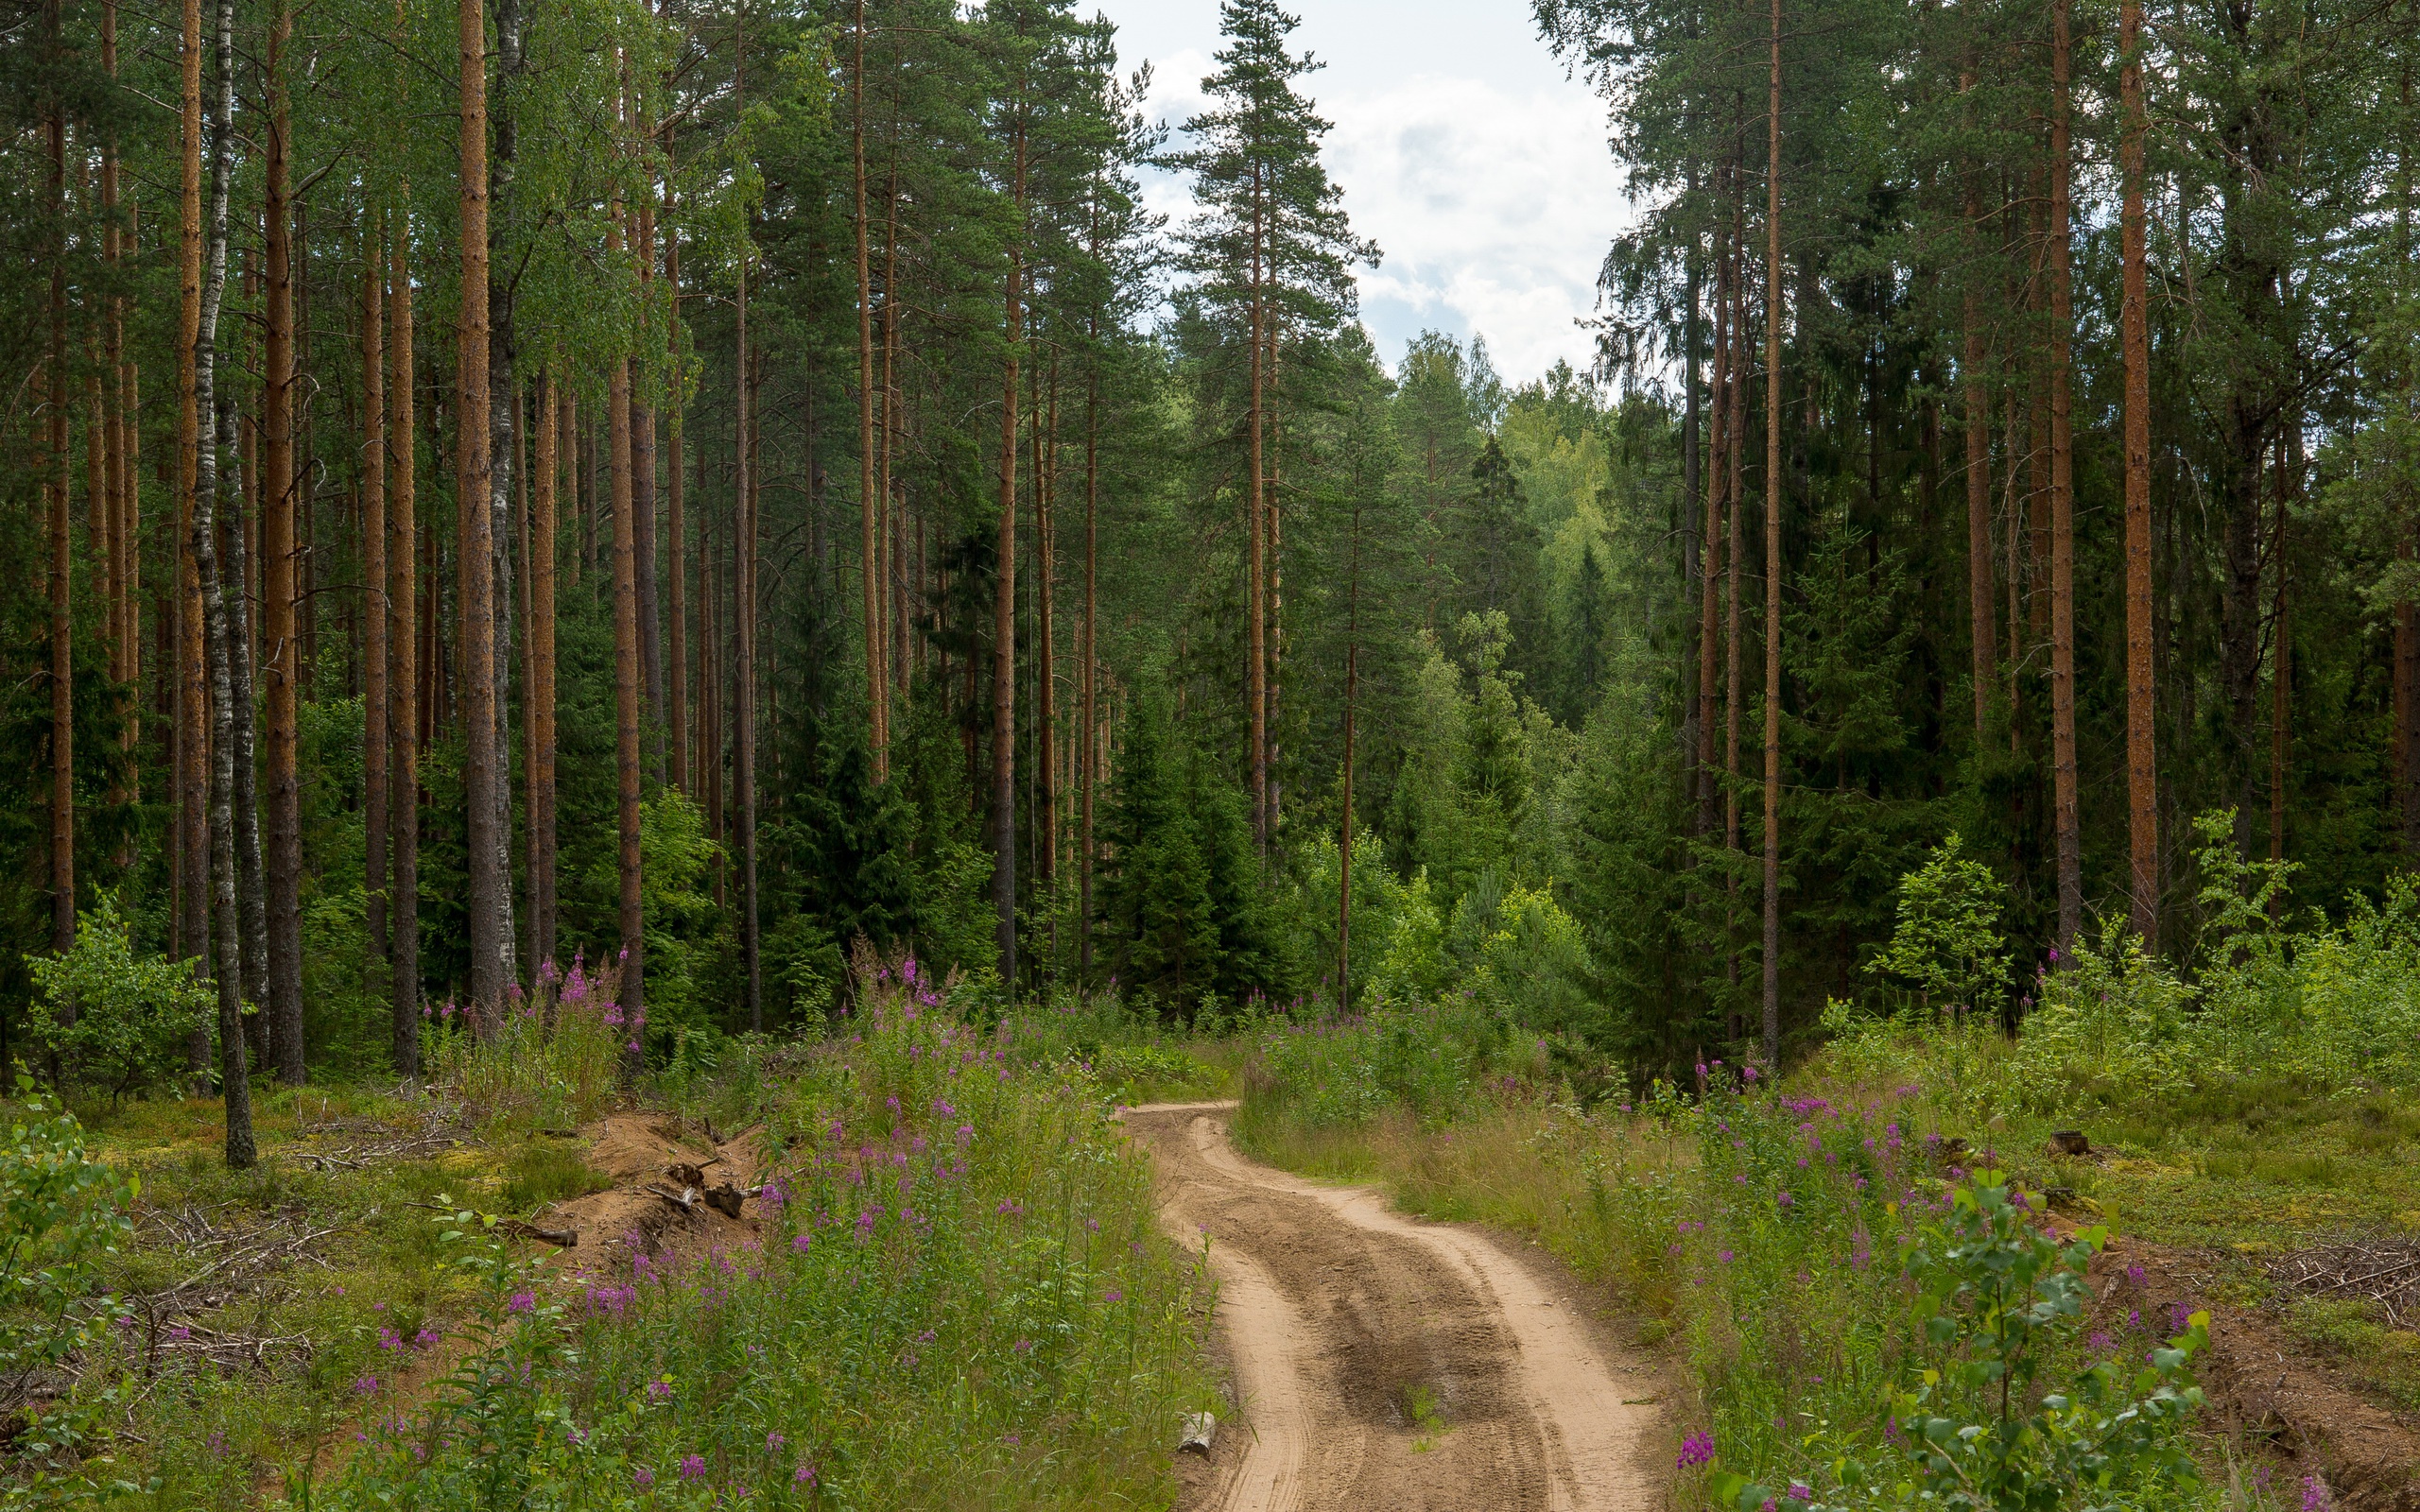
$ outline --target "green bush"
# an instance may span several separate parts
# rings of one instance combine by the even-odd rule
[[[65,1074],[121,1097],[164,1084],[184,1074],[187,1037],[214,1012],[215,994],[186,965],[134,953],[130,929],[106,897],[97,910],[83,914],[74,945],[64,954],[29,958],[28,965],[41,992],[28,1011],[32,1037],[59,1057]]]
[[[130,1314],[116,1297],[98,1291],[103,1265],[132,1229],[128,1211],[140,1184],[86,1155],[81,1126],[72,1114],[36,1094],[32,1079],[20,1068],[6,1145],[0,1147],[0,1418],[16,1414],[40,1373],[58,1369],[71,1357],[98,1344]],[[0,1494],[0,1505],[41,1496],[44,1486],[59,1478],[72,1485],[107,1469],[99,1439],[114,1403],[107,1393],[93,1393],[42,1414],[11,1446],[22,1478]]]

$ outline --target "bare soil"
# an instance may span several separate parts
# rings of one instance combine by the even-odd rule
[[[2093,1260],[2094,1325],[2115,1332],[2135,1313],[2164,1332],[2176,1310],[2210,1312],[2210,1350],[2196,1363],[2196,1373],[2223,1426],[2245,1447],[2273,1455],[2295,1477],[2322,1477],[2338,1507],[2347,1512],[2420,1512],[2420,1421],[2360,1399],[2313,1357],[2312,1351],[2263,1310],[2211,1300],[2207,1294],[2224,1261],[2213,1253],[2120,1238]],[[2129,1272],[2141,1266],[2139,1284]]]
[[[666,1249],[708,1249],[740,1241],[754,1230],[752,1211],[734,1220],[700,1201],[687,1211],[662,1194],[682,1192],[687,1184],[675,1170],[686,1166],[702,1175],[701,1189],[729,1184],[749,1192],[758,1184],[764,1160],[757,1131],[746,1130],[718,1140],[711,1129],[659,1113],[638,1111],[611,1114],[581,1129],[586,1164],[615,1182],[614,1189],[558,1204],[540,1220],[545,1227],[572,1229],[579,1241],[560,1262],[573,1274],[593,1275],[608,1272],[617,1258]]]
[[[1545,1268],[1481,1229],[1404,1217],[1374,1189],[1317,1185],[1241,1159],[1226,1140],[1233,1103],[1154,1105],[1128,1110],[1127,1124],[1155,1156],[1165,1228],[1189,1247],[1207,1242],[1219,1288],[1217,1346],[1232,1366],[1238,1405],[1209,1456],[1181,1456],[1183,1512],[1298,1512],[1333,1508],[1646,1512],[1664,1503],[1668,1441],[1659,1363],[1600,1330]]]

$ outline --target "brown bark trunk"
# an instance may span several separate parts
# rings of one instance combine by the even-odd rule
[[[666,700],[657,544],[657,415],[653,406],[644,403],[633,387],[632,465],[640,643],[651,747],[649,754],[653,779],[659,788],[666,782],[670,718]],[[651,310],[655,255],[654,188],[650,181],[644,186],[637,204],[636,257],[642,300]]]
[[[65,100],[55,74],[46,104],[51,229],[47,374],[48,507],[48,563],[51,782],[49,817],[52,950],[62,954],[73,946],[77,926],[74,830],[75,810],[71,567],[71,469],[68,395]],[[44,10],[45,43],[55,67],[63,67],[63,34],[60,0],[46,0]]]
[[[1082,657],[1079,862],[1080,878],[1079,981],[1089,987],[1092,962],[1091,944],[1093,905],[1095,768],[1098,761],[1098,662],[1097,625],[1098,608],[1098,378],[1097,370],[1087,374],[1085,457],[1084,608],[1081,653]],[[1348,814],[1350,762],[1348,742]],[[1350,700],[1348,695],[1348,731],[1350,727]]]
[[[290,124],[282,57],[291,24],[281,3],[272,9],[266,66],[270,103],[267,127],[264,283],[264,380],[260,395],[261,620],[266,655],[264,702],[267,728],[265,847],[269,1060],[276,1076],[289,1086],[305,1078],[302,1022],[300,911],[301,852],[298,705],[299,660],[295,446],[294,442],[295,316],[287,145]]]
[[[458,602],[462,664],[458,670],[465,742],[466,854],[470,1007],[482,1033],[493,1032],[503,1011],[507,981],[505,920],[510,904],[499,816],[506,807],[497,732],[495,593],[490,376],[491,354],[485,23],[482,0],[461,0],[457,12],[460,112],[459,158],[460,310],[457,342]]]
[[[2153,951],[2158,944],[2159,860],[2153,659],[2154,649],[2150,389],[2145,190],[2147,126],[2141,57],[2141,0],[2121,0],[2119,28],[2123,199],[2121,210],[2121,337],[2124,369],[2123,434],[2130,892],[2130,928]]]
[[[1767,232],[1766,383],[1765,655],[1763,855],[1762,1055],[1768,1069],[1779,1071],[1779,809],[1781,772],[1782,507],[1781,404],[1782,329],[1780,198],[1782,0],[1771,0]]]
[[[1966,243],[1970,264],[1963,301],[1964,344],[1961,376],[1963,380],[1970,631],[1975,731],[1979,750],[1985,740],[1997,667],[1991,531],[1990,479],[1990,403],[1986,373],[1988,337],[1981,307],[1979,233],[1983,212],[1980,187],[1970,173],[1965,199]],[[1962,77],[1962,90],[1972,91],[1977,79],[1971,66]]]
[[[389,489],[388,598],[389,776],[393,862],[391,944],[391,1053],[396,1073],[408,1080],[419,1075],[420,980],[417,921],[419,803],[418,759],[424,705],[418,559],[420,543],[415,513],[417,434],[411,275],[408,263],[410,225],[407,210],[397,216],[389,252],[387,459]]]
[[[643,1054],[644,917],[643,912],[641,770],[642,680],[637,570],[638,525],[634,510],[631,386],[628,358],[617,358],[610,370],[608,401],[609,457],[613,519],[613,631],[615,661],[614,684],[617,816],[617,916],[621,981],[619,1004],[630,1029],[624,1063],[635,1073]],[[621,209],[617,204],[607,231],[609,254],[621,249]]]
[[[1701,837],[1710,836],[1718,827],[1720,786],[1716,778],[1715,744],[1718,699],[1720,613],[1719,597],[1724,561],[1721,533],[1728,474],[1726,451],[1730,415],[1726,400],[1734,335],[1729,320],[1729,249],[1718,233],[1713,346],[1710,380],[1712,394],[1707,485],[1704,492],[1700,592],[1698,720],[1700,746],[1696,752],[1697,830]]]
[[[1040,733],[1035,823],[1039,833],[1036,883],[1046,889],[1052,884],[1059,824],[1054,747],[1057,729],[1053,602],[1055,564],[1052,508],[1055,487],[1056,398],[1056,347],[1050,351],[1045,403],[1033,424],[1036,569],[1035,586],[1037,644],[1032,651],[1036,696],[1036,729]]]
[[[2275,568],[2272,673],[2272,709],[2270,794],[2270,861],[2279,864],[2285,860],[2289,764],[2290,753],[2291,644],[2288,554],[2288,522],[2290,495],[2289,455],[2290,449],[2282,438],[2278,447],[2275,518],[2271,552]],[[2285,899],[2282,889],[2271,902],[2272,918],[2281,918]],[[2299,418],[2290,416],[2288,423],[2299,426]]]
[[[544,971],[555,964],[557,919],[556,843],[557,719],[556,567],[558,549],[558,485],[561,472],[559,444],[563,429],[556,373],[550,369],[542,374],[536,411],[537,438],[528,567],[529,595],[530,681],[525,691],[530,744],[530,799],[526,821],[528,831],[531,956],[533,971]]]
[[[2075,721],[2074,558],[2071,413],[2071,359],[2069,0],[2052,0],[2052,100],[2049,268],[2050,330],[2049,395],[2051,524],[2051,670],[2054,825],[2056,850],[2059,943],[2063,955],[2071,956],[2082,923],[2081,840]]]
[[[683,468],[684,406],[676,402],[669,412],[666,464],[667,501],[666,579],[669,596],[666,623],[671,782],[675,789],[695,798],[692,780],[691,691],[687,669],[686,522]],[[671,313],[666,340],[670,354],[678,357],[682,295],[679,232],[666,227],[666,275]]]
[[[389,780],[387,503],[386,498],[385,259],[383,213],[372,211],[365,215],[361,327],[363,403],[362,444],[359,481],[363,511],[362,535],[364,594],[367,604],[364,661],[364,748],[365,888],[368,929],[373,956],[383,961],[389,954]]]
[[[998,508],[993,689],[993,818],[995,847],[994,883],[995,942],[1002,989],[1013,1002],[1017,988],[1017,897],[1015,853],[1015,590],[1017,500],[1018,369],[1024,324],[1022,248],[1011,240],[1003,288],[1005,350],[1002,378],[1003,417],[998,457]],[[1025,198],[1027,167],[1025,133],[1021,123],[1014,130],[1012,202],[1021,215]]]
[[[759,597],[762,487],[761,353],[752,351],[743,369],[748,408],[747,463],[735,555],[736,580],[734,605],[737,651],[733,676],[735,707],[734,782],[739,868],[742,951],[751,1032],[763,1029],[761,918],[757,837],[757,745],[760,727],[759,700],[764,687],[758,663],[760,640]]]
[[[874,382],[865,150],[865,47],[867,21],[865,0],[856,0],[852,91],[852,144],[854,227],[857,309],[861,600],[871,740],[876,782],[886,779],[888,763],[886,636],[880,589],[880,513],[888,505],[877,494],[881,487],[874,432]]]
[[[1263,242],[1266,232],[1259,163],[1253,167],[1253,223],[1249,273],[1249,395],[1247,448],[1246,531],[1249,539],[1247,610],[1249,615],[1247,690],[1253,827],[1258,847],[1265,860],[1271,841],[1269,825],[1269,785],[1264,529],[1264,352],[1268,318],[1265,307]]]

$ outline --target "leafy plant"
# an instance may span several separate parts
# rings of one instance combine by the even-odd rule
[[[0,1153],[0,1409],[18,1406],[35,1377],[99,1343],[127,1311],[115,1296],[95,1291],[104,1265],[131,1229],[126,1210],[139,1191],[139,1182],[87,1156],[81,1125],[72,1114],[36,1094],[33,1080],[20,1066],[17,1076],[18,1105]],[[79,1444],[97,1425],[93,1402],[45,1413],[14,1449],[37,1468],[77,1457]]]
[[[2083,1231],[2065,1244],[2037,1228],[2038,1212],[1998,1172],[1985,1169],[1951,1189],[1947,1219],[1925,1225],[1903,1247],[1903,1273],[1916,1284],[1924,1357],[1911,1384],[1893,1393],[1893,1420],[1901,1445],[1894,1459],[1871,1466],[1850,1452],[1830,1461],[1837,1496],[1796,1484],[1779,1492],[1717,1467],[1708,1481],[1719,1501],[1749,1510],[1779,1503],[1815,1512],[1917,1504],[1981,1512],[2047,1512],[2112,1506],[2157,1485],[2189,1488],[2199,1475],[2176,1431],[2204,1399],[2188,1375],[2190,1357],[2207,1345],[2207,1314],[2194,1314],[2187,1328],[2133,1370],[2110,1360],[2088,1365],[2063,1390],[2037,1395],[2037,1382],[2081,1323],[2086,1294],[2084,1267],[2108,1238],[2105,1228]]]
[[[184,1072],[186,1038],[205,1022],[216,1002],[210,990],[186,965],[135,953],[130,929],[112,900],[104,898],[98,909],[83,914],[74,946],[59,955],[29,958],[28,965],[41,992],[28,1012],[33,1038],[56,1055],[68,1072],[122,1097],[169,1081]]]
[[[2006,946],[1997,930],[2003,890],[1988,866],[1963,855],[1962,837],[1954,832],[1930,852],[1924,866],[1901,879],[1896,929],[1890,944],[1867,968],[1912,981],[1933,1005],[1962,1009],[1981,1008],[1991,997],[2005,990],[2008,971]]]

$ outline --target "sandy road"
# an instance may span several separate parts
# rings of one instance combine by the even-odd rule
[[[1223,1449],[1180,1504],[1190,1512],[1322,1512],[1326,1509],[1551,1509],[1555,1512],[1645,1512],[1662,1502],[1660,1412],[1654,1364],[1614,1344],[1573,1311],[1552,1284],[1481,1231],[1399,1216],[1371,1189],[1319,1186],[1241,1159],[1225,1138],[1232,1103],[1133,1108],[1126,1122],[1155,1156],[1165,1226],[1190,1246],[1207,1233],[1220,1287],[1219,1326],[1235,1362],[1243,1421],[1220,1428],[1242,1446]]]

